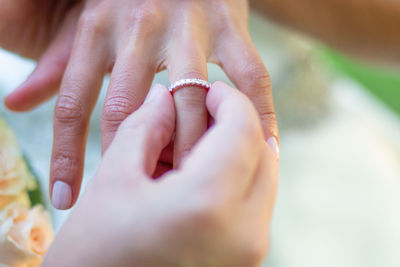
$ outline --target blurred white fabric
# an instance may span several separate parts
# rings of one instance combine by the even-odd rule
[[[271,242],[271,249],[265,266],[282,267],[355,267],[400,266],[400,256],[397,250],[400,246],[400,128],[399,119],[356,83],[343,77],[337,77],[328,85],[330,94],[324,100],[329,104],[330,112],[326,115],[321,115],[322,121],[306,128],[285,128],[281,134],[281,164],[280,189],[272,227]],[[54,105],[54,100],[27,114],[17,114],[9,112],[1,104],[0,113],[13,128],[24,151],[42,180],[42,185],[47,194],[49,161],[52,141],[52,116]],[[280,88],[276,77],[289,78],[287,63],[291,61],[291,55],[284,44],[285,40],[280,34],[276,34],[276,28],[254,17],[251,22],[252,33],[255,43],[271,73],[273,86]],[[0,94],[2,98],[24,80],[33,68],[35,64],[0,50]],[[84,177],[86,182],[94,173],[100,160],[100,117],[102,101],[98,102],[91,123],[91,132],[89,137]],[[217,67],[210,65],[210,81],[228,80]],[[54,211],[55,224],[58,229],[69,213]],[[167,73],[162,73],[157,76],[156,81],[168,85]],[[99,98],[104,99],[105,89]]]
[[[281,141],[282,158],[281,162],[280,189],[272,227],[271,248],[266,266],[283,267],[310,267],[314,266],[335,267],[375,267],[380,266],[391,267],[400,266],[400,255],[398,251],[400,244],[400,133],[399,120],[355,83],[347,80],[339,80],[332,85],[333,93],[331,100],[334,111],[326,121],[311,131],[292,131],[283,133]]]

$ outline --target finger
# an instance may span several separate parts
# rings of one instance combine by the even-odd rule
[[[217,188],[222,188],[228,192],[244,192],[255,173],[260,160],[262,143],[264,143],[261,126],[256,112],[248,99],[238,91],[220,82],[216,82],[212,87],[207,96],[207,106],[211,115],[215,120],[215,125],[211,128],[194,148],[192,152],[183,163],[182,172],[186,175],[192,177],[199,177],[200,182],[213,185],[218,184]]]
[[[120,168],[122,172],[126,172],[119,176],[114,173],[111,177],[133,177],[130,175],[123,174],[134,172],[150,177],[155,174],[157,163],[163,149],[167,147],[171,140],[174,131],[175,121],[175,110],[173,100],[167,89],[161,85],[154,85],[146,99],[145,103],[135,112],[128,117],[121,125],[117,132],[114,140],[111,144],[104,157],[107,162],[119,161],[115,163],[122,168]]]
[[[174,150],[174,167],[178,166],[182,158],[190,151],[193,146],[207,129],[208,121],[208,113],[205,105],[206,91],[204,88],[194,87],[186,87],[180,89],[174,93],[175,105],[177,114],[176,121],[176,132]],[[168,68],[171,84],[179,80],[187,78],[195,78],[207,80],[207,60],[202,48],[197,47],[193,44],[187,45],[183,41],[174,47],[174,51],[170,57]]]
[[[150,56],[152,52],[147,45],[145,41],[135,45],[133,49],[128,49],[119,56],[113,70],[102,113],[102,151],[104,152],[112,141],[119,126],[124,120],[142,104],[151,85],[155,72],[155,67]]]
[[[279,135],[274,106],[273,101],[272,89],[269,74],[249,37],[245,38],[241,37],[231,37],[225,40],[225,45],[219,49],[219,53],[222,67],[229,77],[238,88],[247,95],[254,104],[261,120],[266,140],[273,135],[279,142]],[[280,151],[276,151],[277,155]]]
[[[157,41],[164,28],[164,20],[162,14],[158,13],[158,9],[150,5],[148,8],[135,10],[131,12],[128,20],[120,20],[115,26],[123,32],[119,37],[115,45],[118,52],[116,63],[113,70],[103,109],[102,118],[102,151],[104,153],[111,142],[121,122],[133,112],[139,108],[146,96],[159,64],[157,52],[161,51],[160,42]]]
[[[5,99],[5,104],[10,110],[17,111],[26,111],[32,109],[46,101],[54,95],[58,91],[71,51],[76,31],[76,24],[78,13],[76,9],[70,12],[59,32],[39,61],[35,69],[29,77],[15,90]]]
[[[107,61],[108,57],[107,52],[106,42],[102,40],[105,33],[103,29],[96,24],[100,22],[99,20],[87,17],[82,18],[77,38],[75,42],[73,52],[62,83],[55,110],[54,119],[54,133],[53,148],[51,160],[50,177],[50,186],[52,202],[55,207],[59,209],[66,209],[71,207],[75,202],[79,194],[82,177],[85,148],[90,117],[98,96],[104,75],[108,66]]]

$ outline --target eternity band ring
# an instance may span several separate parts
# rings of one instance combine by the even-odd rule
[[[203,88],[208,91],[211,87],[211,84],[207,81],[199,79],[183,79],[177,81],[168,87],[168,91],[169,90],[171,94],[173,94],[178,90],[185,87],[198,87]]]

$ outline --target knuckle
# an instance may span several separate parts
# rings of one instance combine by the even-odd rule
[[[271,93],[270,92],[266,92],[258,102],[256,102],[256,108],[261,120],[269,120],[276,119],[276,115],[273,103],[273,97]]]
[[[65,94],[61,94],[63,95],[60,95],[55,108],[55,119],[60,122],[67,123],[79,123],[83,121],[85,116],[84,112],[79,100],[75,97],[71,95]]]
[[[277,121],[277,117],[275,112],[272,109],[272,111],[268,108],[263,108],[258,111],[260,119],[263,124],[272,126],[276,125]]]
[[[105,16],[106,16],[103,11],[102,11],[98,8],[92,10],[84,11],[79,20],[79,29],[82,35],[85,35],[90,37],[94,37],[104,35],[107,30],[108,25],[105,21]]]
[[[65,151],[63,152],[58,152],[53,158],[52,164],[53,176],[65,179],[69,179],[74,178],[73,174],[71,178],[71,172],[76,172],[78,168],[79,165],[77,159],[71,155],[71,153]]]
[[[270,76],[263,63],[252,63],[246,65],[241,69],[241,73],[244,80],[248,82],[249,86],[252,89],[250,93],[255,94],[253,95],[258,96],[261,94],[265,94],[266,91],[270,89],[271,85],[271,83]]]
[[[162,18],[162,12],[160,8],[157,4],[152,1],[146,1],[146,2],[132,12],[130,22],[132,23],[132,27],[135,29],[146,29],[151,30],[155,28],[159,28],[157,26],[161,24]]]
[[[242,34],[248,32],[248,5],[246,1],[221,0],[214,4],[217,6],[215,7],[219,15],[219,23],[215,26],[216,30],[222,34],[226,33],[229,34],[240,34],[240,37],[242,37]]]
[[[158,10],[155,6],[151,5],[147,4],[149,5],[145,5],[140,8],[137,9],[133,14],[133,21],[137,24],[151,24],[158,19]]]
[[[116,122],[120,123],[121,122],[132,113],[134,109],[130,103],[130,102],[129,98],[121,95],[117,95],[119,96],[113,96],[107,99],[104,105],[102,117],[103,117],[103,121],[108,122]]]
[[[232,3],[234,2],[231,0],[220,0],[215,4],[217,5],[218,13],[219,14],[223,24],[228,25],[232,23],[233,21],[237,21],[238,20],[234,20],[238,17],[236,15],[237,9],[238,8],[233,8],[233,5],[235,4],[236,5],[238,3]]]

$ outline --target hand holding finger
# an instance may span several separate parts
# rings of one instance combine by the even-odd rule
[[[114,172],[116,166],[124,166],[116,173],[126,172],[128,178],[131,171],[149,177],[153,176],[155,171],[163,149],[169,144],[173,134],[175,125],[175,111],[172,97],[164,86],[157,84],[152,87],[143,105],[135,112],[126,118],[117,131],[116,136],[109,148],[104,157],[104,161],[108,161],[108,165],[104,169],[105,172]],[[115,172],[113,176],[119,176],[123,177],[125,175],[116,175]],[[115,165],[110,163],[115,161]],[[123,162],[119,161],[123,158]]]
[[[174,142],[174,166],[178,167],[182,159],[191,149],[207,129],[208,121],[208,114],[205,104],[206,92],[203,88],[195,86],[186,86],[177,90],[174,94],[175,104],[177,113],[176,128],[176,134]],[[172,42],[172,50],[169,55],[168,68],[170,80],[171,84],[183,79],[194,79],[207,80],[208,75],[207,70],[207,47],[201,39],[196,37],[195,32],[194,25],[192,24],[182,23],[183,27],[179,28],[179,35]],[[192,19],[197,24],[195,15]],[[204,34],[201,31],[196,34]]]
[[[111,79],[106,98],[102,116],[102,144],[104,153],[112,141],[121,122],[141,106],[155,73],[167,67],[171,83],[184,78],[198,78],[207,81],[207,60],[220,64],[237,87],[248,96],[255,105],[261,119],[265,136],[269,144],[275,147],[275,153],[279,154],[277,128],[268,73],[252,44],[247,30],[248,6],[247,1],[176,1],[174,5],[169,1],[86,0],[83,5],[80,1],[70,3],[71,9],[60,9],[69,11],[80,10],[71,24],[78,24],[76,33],[71,29],[71,34],[74,38],[65,37],[60,30],[44,55],[32,79],[22,91],[16,92],[14,100],[8,103],[16,109],[27,109],[46,99],[55,92],[49,87],[56,87],[66,66],[55,114],[54,127],[54,143],[51,167],[51,186],[52,200],[57,208],[68,208],[73,205],[79,194],[89,119],[96,101],[102,79],[106,72],[112,70]],[[195,86],[188,86],[175,92],[174,97],[177,116],[174,141],[174,166],[178,167],[181,161],[208,128],[208,115],[205,103],[206,99],[206,90]],[[71,39],[75,39],[70,56]],[[157,175],[166,172],[164,167]],[[39,77],[45,72],[44,78]]]
[[[211,183],[221,183],[229,192],[229,188],[242,190],[246,189],[261,159],[261,149],[264,142],[261,126],[257,115],[252,105],[247,98],[238,91],[221,82],[218,82],[213,84],[207,96],[207,106],[211,115],[215,120],[215,124],[205,135],[194,148],[185,161],[182,167],[182,171],[191,173],[192,177],[196,173],[202,173],[201,177],[202,181],[209,179]]]

